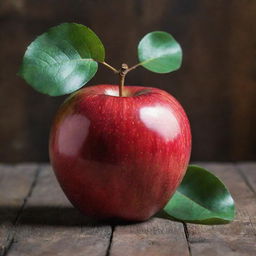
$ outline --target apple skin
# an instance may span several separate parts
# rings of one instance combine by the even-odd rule
[[[191,148],[191,135],[189,121],[183,109],[174,97],[162,90],[154,88],[133,86],[125,86],[124,93],[125,97],[118,97],[118,85],[97,85],[79,90],[68,98],[59,109],[51,129],[49,150],[51,162],[57,178],[63,190],[73,205],[86,215],[99,219],[110,219],[114,218],[132,221],[142,221],[148,219],[164,207],[180,183],[186,171],[190,156]]]

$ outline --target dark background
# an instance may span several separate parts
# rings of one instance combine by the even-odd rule
[[[106,61],[118,68],[123,61],[133,66],[137,61],[136,50],[138,42],[146,33],[156,30],[162,30],[170,32],[182,46],[184,53],[183,67],[177,72],[163,75],[155,74],[141,68],[128,74],[126,84],[133,84],[158,87],[166,90],[173,94],[181,103],[187,112],[192,125],[193,141],[192,160],[218,160],[223,161],[256,160],[256,19],[256,0],[108,0],[0,0],[0,161],[8,162],[29,161],[48,161],[48,139],[49,129],[56,110],[65,97],[50,97],[37,93],[16,75],[21,59],[28,44],[38,35],[44,32],[50,27],[63,22],[77,22],[88,26],[94,30],[105,44],[107,57]],[[101,66],[99,72],[88,84],[109,83],[116,83],[117,79],[110,71]]]

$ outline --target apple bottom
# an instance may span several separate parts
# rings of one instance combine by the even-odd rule
[[[153,164],[146,168],[144,166],[144,172],[140,172],[139,166],[128,167],[116,166],[109,164],[104,164],[88,161],[82,161],[78,162],[70,160],[68,165],[62,166],[55,166],[54,170],[61,170],[61,174],[56,171],[56,175],[63,190],[73,205],[81,211],[84,215],[99,219],[119,219],[133,221],[143,221],[148,219],[165,206],[171,195],[171,191],[175,191],[182,178],[185,171],[184,167],[179,173],[171,172]],[[87,170],[82,173],[81,170]],[[72,162],[75,163],[72,167]],[[69,171],[72,170],[72,175]]]

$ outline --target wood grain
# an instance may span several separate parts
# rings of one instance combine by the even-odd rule
[[[18,218],[25,203],[26,199],[29,195],[31,188],[36,176],[37,169],[37,165],[33,164],[23,164],[18,166],[4,165],[0,165],[0,255],[4,255],[10,246],[13,241],[14,233],[14,226],[16,223],[17,218]]]
[[[237,215],[235,221],[229,224],[211,226],[203,225],[185,224],[185,234],[183,224],[160,218],[153,218],[146,222],[140,223],[116,225],[112,228],[109,224],[97,222],[84,217],[70,205],[60,188],[49,165],[45,165],[25,164],[15,166],[5,165],[0,165],[0,255],[17,256],[65,255],[116,256],[120,255],[127,256],[135,255],[142,256],[146,255],[171,256],[220,256],[224,255],[231,256],[254,256],[256,252],[256,196],[255,191],[256,171],[256,163],[223,164],[213,163],[199,163],[213,172],[227,185],[235,200],[237,209]]]
[[[37,183],[31,195],[28,199],[25,207],[18,222],[14,239],[15,241],[9,249],[8,256],[24,256],[59,255],[63,256],[70,255],[82,256],[86,255],[95,256],[105,256],[107,251],[111,235],[111,227],[107,225],[96,223],[84,217],[75,209],[71,206],[61,190],[57,182],[49,165],[46,165],[40,172]]]
[[[218,255],[235,256],[253,256],[256,252],[256,207],[256,198],[254,194],[247,185],[243,178],[240,174],[236,166],[231,164],[201,164],[199,165],[204,166],[214,172],[219,177],[220,177],[227,186],[232,194],[236,203],[237,211],[237,215],[235,221],[226,225],[218,225],[212,226],[188,224],[187,225],[189,236],[189,241],[192,255],[201,256],[214,256]]]
[[[184,231],[183,225],[181,223],[171,222],[173,221],[158,218],[154,218],[146,222],[137,224],[122,226],[117,226],[114,231],[110,251],[110,256],[117,256],[121,255],[126,256],[134,256],[132,255],[141,256],[179,256],[177,255],[187,256],[189,255],[189,251]]]

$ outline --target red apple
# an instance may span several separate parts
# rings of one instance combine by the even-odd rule
[[[129,86],[124,87],[124,97],[118,97],[118,86],[112,85],[99,85],[82,89],[69,97],[59,109],[51,131],[50,140],[50,159],[60,185],[71,202],[86,215],[102,219],[113,218],[140,221],[147,219],[163,208],[174,192],[184,176],[190,158],[191,146],[191,135],[189,122],[183,109],[174,97],[166,92],[156,88]]]

